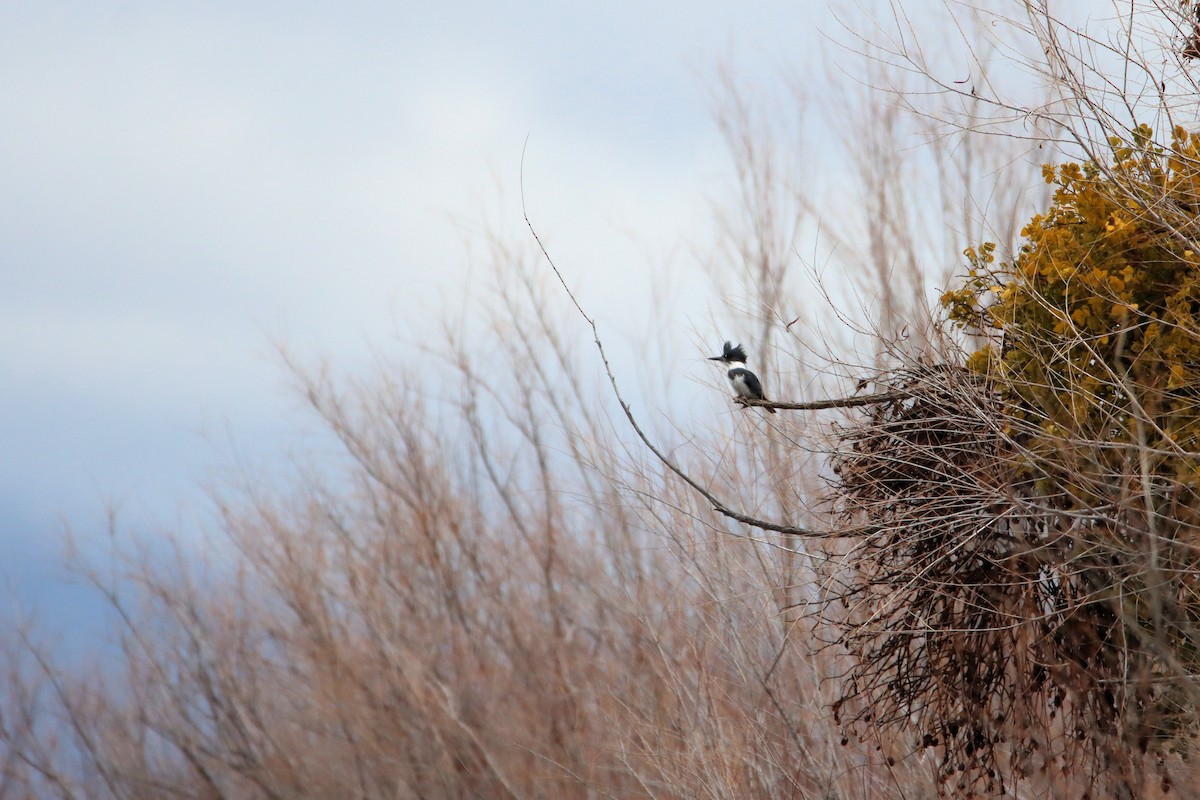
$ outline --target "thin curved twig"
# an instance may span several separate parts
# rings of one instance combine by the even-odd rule
[[[651,441],[638,423],[622,394],[610,365],[595,322],[584,310],[574,295],[531,222],[526,207],[523,181],[525,152],[528,142],[528,136],[522,151],[520,177],[520,187],[522,211],[526,224],[544,257],[574,306],[592,330],[593,338],[614,394],[626,418],[639,438],[661,463],[709,502],[715,511],[731,519],[749,526],[786,535],[820,539],[851,538],[870,534],[876,527],[823,531],[797,526],[785,525],[755,518],[731,508],[704,486],[689,475]],[[781,408],[808,407],[804,404],[771,404]],[[865,397],[850,400],[869,400]],[[866,403],[856,402],[852,405],[861,405]],[[820,407],[839,407],[832,405]]]

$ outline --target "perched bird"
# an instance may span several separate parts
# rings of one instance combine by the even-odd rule
[[[733,346],[730,341],[725,341],[722,355],[707,359],[724,363],[728,368],[727,375],[738,397],[760,400],[765,400],[760,379],[745,367],[746,355],[741,345]],[[764,409],[770,413],[776,413],[775,409],[768,407]]]

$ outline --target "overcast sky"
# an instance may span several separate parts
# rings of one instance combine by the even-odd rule
[[[725,59],[750,80],[768,80],[816,55],[828,18],[802,2],[703,3],[115,2],[44,3],[0,2],[0,439],[0,574],[21,597],[71,609],[72,590],[53,580],[61,530],[68,523],[87,537],[102,529],[110,502],[132,526],[187,518],[203,505],[199,485],[236,459],[269,465],[295,444],[304,427],[271,344],[284,341],[304,359],[324,357],[350,370],[399,340],[411,340],[462,284],[466,260],[455,219],[503,215],[496,187],[509,192],[506,224],[520,225],[515,201],[522,145],[530,137],[524,181],[531,211],[563,260],[611,303],[641,243],[685,240],[705,224],[705,192],[725,160],[709,111],[711,76]]]

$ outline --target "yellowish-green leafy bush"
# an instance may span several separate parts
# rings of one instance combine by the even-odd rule
[[[1089,162],[1042,167],[1045,180],[1056,187],[1050,209],[1033,217],[1022,231],[1024,243],[1011,261],[997,263],[993,243],[966,249],[969,273],[962,286],[945,293],[941,299],[952,321],[989,341],[971,357],[970,366],[994,378],[1014,403],[1014,412],[1034,434],[1025,440],[1035,452],[1063,452],[1062,440],[1104,443],[1083,455],[1111,467],[1128,461],[1131,446],[1154,474],[1168,473],[1192,489],[1200,482],[1194,456],[1200,422],[1200,258],[1192,244],[1200,201],[1200,136],[1176,127],[1169,147],[1155,146],[1151,130],[1141,125],[1129,145],[1113,141],[1111,164]],[[1087,486],[1072,486],[1083,502],[1097,500]]]
[[[1050,774],[1122,797],[1142,797],[1150,783],[1169,788],[1175,755],[1191,751],[1200,725],[1200,469],[1200,246],[1194,246],[1200,202],[1200,137],[1179,128],[1161,145],[1144,125],[1125,143],[1114,140],[1105,160],[1044,167],[1044,178],[1056,188],[1049,206],[1030,220],[1011,259],[1000,258],[991,242],[967,249],[968,275],[941,298],[952,326],[978,341],[965,363],[921,364],[895,373],[888,382],[908,399],[878,405],[840,430],[834,494],[847,523],[873,531],[853,552],[856,575],[842,642],[856,657],[838,711],[863,738],[875,727],[913,728],[920,746],[935,757],[945,795],[993,796],[1032,774]]]

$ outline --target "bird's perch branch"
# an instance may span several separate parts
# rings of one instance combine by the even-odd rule
[[[835,408],[850,408],[893,401],[906,399],[913,396],[912,392],[902,389],[894,389],[885,392],[855,397],[832,398],[824,400],[804,402],[787,402],[751,399],[738,396],[732,397],[735,402],[744,406],[756,406],[781,410],[819,410]]]

